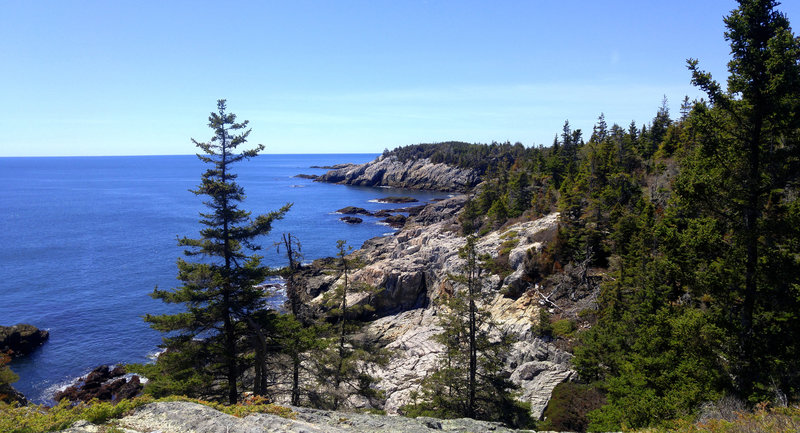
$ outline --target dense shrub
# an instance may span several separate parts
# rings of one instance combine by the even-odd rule
[[[588,413],[602,406],[605,402],[605,397],[597,388],[591,385],[579,384],[571,382],[564,382],[554,388],[551,399],[543,415],[545,420],[538,425],[540,430],[572,431],[581,432],[586,432],[589,425]]]

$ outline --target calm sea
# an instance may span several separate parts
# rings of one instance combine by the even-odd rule
[[[175,244],[178,236],[198,236],[198,212],[203,211],[202,198],[187,191],[198,184],[205,167],[195,156],[143,156],[139,157],[86,157],[0,158],[0,326],[26,322],[50,331],[50,340],[36,352],[10,364],[21,379],[14,386],[35,402],[47,403],[52,393],[98,365],[147,361],[156,351],[162,337],[143,322],[143,314],[168,312],[168,306],[147,296],[155,287],[166,288],[177,286],[175,261],[183,251]],[[393,232],[368,216],[360,226],[342,223],[335,211],[350,204],[373,210],[405,206],[374,203],[370,201],[386,195],[410,195],[424,201],[447,196],[443,193],[331,185],[293,177],[298,173],[319,174],[326,171],[309,167],[347,162],[362,163],[374,159],[375,154],[329,154],[321,155],[263,155],[237,165],[238,180],[248,196],[241,207],[256,214],[272,211],[289,202],[295,204],[285,218],[275,224],[272,233],[261,240],[265,264],[282,267],[285,259],[274,251],[281,234],[290,232],[299,238],[306,261],[335,254],[336,240],[343,239],[356,248],[369,238]]]

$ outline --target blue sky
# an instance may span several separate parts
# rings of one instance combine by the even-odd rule
[[[0,47],[4,62],[0,71],[0,156],[194,154],[191,137],[205,142],[211,136],[206,121],[218,98],[227,98],[230,111],[252,123],[251,143],[264,143],[267,153],[325,153],[376,152],[406,144],[452,140],[475,142],[506,141],[549,145],[565,120],[587,132],[602,111],[609,123],[650,122],[665,95],[675,116],[684,95],[701,96],[691,85],[684,60],[693,56],[719,80],[724,81],[729,54],[722,18],[737,5],[731,0],[674,0],[666,2],[619,1],[304,1],[21,1],[1,0]],[[787,2],[779,7],[796,27],[800,21],[800,2]]]

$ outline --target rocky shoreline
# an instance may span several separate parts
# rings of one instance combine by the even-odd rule
[[[466,192],[475,186],[480,182],[480,176],[475,170],[455,167],[444,163],[432,163],[429,159],[411,160],[404,162],[398,160],[392,156],[380,156],[373,161],[363,164],[356,165],[352,164],[343,165],[324,174],[316,177],[315,181],[362,186],[383,186],[414,189],[443,191]]]

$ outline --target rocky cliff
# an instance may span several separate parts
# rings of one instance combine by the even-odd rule
[[[380,318],[371,322],[365,330],[365,336],[394,352],[388,365],[374,370],[373,374],[381,379],[378,386],[386,395],[385,410],[390,414],[397,413],[399,408],[409,403],[411,393],[418,388],[420,380],[435,370],[443,347],[432,338],[442,330],[437,323],[438,306],[436,300],[443,293],[451,293],[454,289],[448,275],[458,273],[465,262],[458,255],[458,249],[465,244],[465,238],[458,234],[457,214],[467,199],[462,195],[429,205],[418,215],[412,218],[397,235],[369,240],[355,253],[365,265],[350,276],[353,282],[361,281],[384,290],[380,294],[366,298],[355,297],[347,302],[371,302]],[[496,322],[514,338],[515,343],[506,367],[511,379],[522,388],[522,398],[531,403],[533,417],[541,417],[555,385],[576,376],[569,363],[571,355],[534,335],[533,329],[537,322],[541,306],[533,286],[527,279],[526,256],[537,253],[554,234],[559,214],[552,214],[538,220],[519,223],[482,237],[477,246],[478,252],[508,261],[506,276],[494,275],[484,278],[482,290],[490,294],[491,303],[487,306]],[[322,293],[336,284],[336,276],[320,270],[317,276],[308,277],[310,294],[321,299]],[[354,402],[355,406],[367,406],[366,402]]]
[[[436,190],[445,191],[467,191],[479,182],[479,175],[475,170],[459,168],[441,163],[433,163],[428,159],[411,160],[402,162],[391,156],[381,156],[373,161],[358,165],[348,165],[342,168],[332,170],[318,177],[316,181],[363,186],[385,186],[402,188]]]

